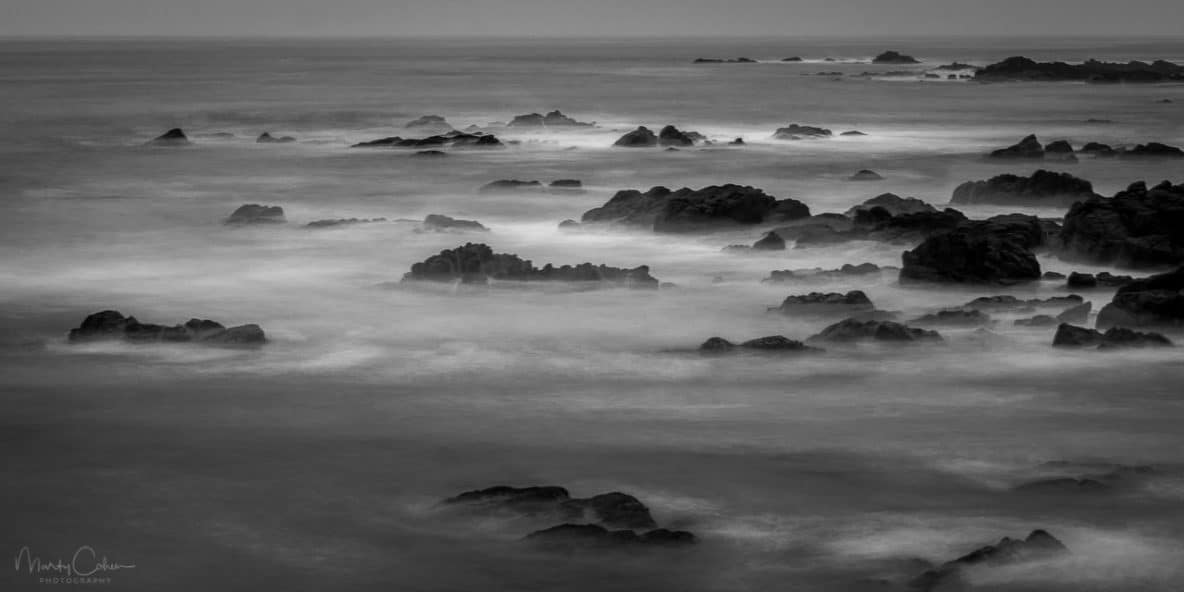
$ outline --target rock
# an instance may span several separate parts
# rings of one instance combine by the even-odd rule
[[[417,139],[394,136],[354,144],[350,148],[438,148],[447,147],[458,148],[491,149],[504,148],[504,144],[494,135],[489,134],[452,131],[445,134],[431,136]]]
[[[1104,333],[1096,330],[1065,324],[1060,324],[1052,344],[1057,347],[1096,347],[1100,350],[1107,350],[1127,348],[1168,347],[1173,346],[1172,342],[1162,335],[1155,333],[1147,333],[1139,332],[1123,327],[1111,327]]]
[[[1059,323],[1058,319],[1049,315],[1037,315],[1033,317],[1025,319],[1017,319],[1014,323],[1015,326],[1039,327],[1048,327],[1057,326]]]
[[[1094,347],[1100,344],[1102,340],[1102,333],[1092,329],[1076,326],[1067,323],[1063,323],[1058,326],[1053,343],[1054,347]]]
[[[991,324],[991,317],[977,309],[948,309],[924,315],[908,322],[911,324],[929,326],[982,326]]]
[[[543,115],[537,113],[515,116],[508,126],[513,127],[592,127],[592,123],[580,122],[572,118],[565,115],[560,110],[556,110]]]
[[[910,582],[911,588],[927,592],[946,588],[946,584],[952,582],[961,589],[962,570],[969,567],[982,568],[990,568],[1017,564],[1054,558],[1069,553],[1068,548],[1060,541],[1044,530],[1034,530],[1024,540],[1004,538],[994,545],[987,545],[954,560],[947,562],[936,569],[927,571]]]
[[[528,515],[549,513],[565,519],[583,522],[590,521],[614,528],[645,529],[655,528],[656,524],[648,508],[634,496],[620,492],[605,493],[588,498],[572,498],[566,488],[555,486],[536,486],[521,488],[505,486],[496,486],[486,489],[469,491],[444,500],[442,505],[451,506],[463,505],[471,509],[486,511],[509,511]]]
[[[721,337],[711,337],[700,346],[699,351],[706,353],[723,353],[732,351],[736,348],[735,344]]]
[[[764,337],[742,342],[739,347],[743,349],[771,352],[808,352],[819,351],[814,348],[807,346],[799,341],[789,339],[783,336],[778,335]]]
[[[1064,274],[1059,272],[1050,271],[1046,271],[1042,276],[1042,280],[1064,280],[1068,277]]]
[[[561,229],[569,229],[578,228],[582,225],[580,223],[574,220],[569,219],[565,219],[559,223],[558,227]]]
[[[992,217],[988,220],[968,222],[952,230],[932,235],[914,249],[902,254],[903,265],[900,276],[902,281],[909,280],[950,283],[1013,283],[1036,280],[1041,277],[1040,266],[1031,249],[1041,246],[1044,240],[1044,231],[1037,217],[1014,215]]]
[[[658,135],[658,146],[668,146],[685,147],[694,145],[694,139],[689,135],[682,132],[672,125],[668,125],[661,129]]]
[[[425,150],[421,151],[418,151],[412,154],[411,157],[422,158],[436,158],[445,157],[449,155],[447,153],[439,150]]]
[[[1099,264],[1110,264],[1133,268],[1148,268],[1184,264],[1184,184],[1174,185],[1166,181],[1150,189],[1143,183],[1135,183],[1110,199],[1094,198],[1074,205],[1065,216],[1061,237],[1063,242],[1062,257]]]
[[[847,137],[856,136],[866,136],[867,134],[863,132],[856,130],[846,131],[841,133],[840,136],[849,136]]]
[[[550,264],[538,269],[530,261],[522,259],[512,254],[496,254],[488,245],[469,243],[454,249],[446,250],[419,263],[414,264],[402,280],[407,281],[461,282],[467,284],[487,284],[490,280],[517,281],[548,281],[581,282],[637,288],[656,289],[660,283],[650,275],[648,266],[641,266],[631,269],[609,267],[604,265],[596,266],[588,263],[572,266],[555,267]]]
[[[783,140],[799,140],[805,138],[820,138],[832,136],[832,131],[824,128],[793,123],[785,127],[777,129],[773,136],[774,139]]]
[[[804,59],[798,56],[794,56],[792,57],[788,57],[781,60],[783,62],[800,62]]]
[[[533,514],[556,511],[560,504],[571,499],[568,489],[556,486],[534,486],[521,488],[506,486],[495,486],[486,489],[469,491],[444,500],[443,505],[474,505],[489,509],[508,510],[524,514]]]
[[[256,139],[256,143],[291,143],[296,142],[296,138],[289,136],[283,136],[277,137],[273,136],[268,132],[264,132]]]
[[[148,142],[148,145],[155,146],[163,146],[167,147],[186,146],[192,144],[182,129],[178,128],[174,128]]]
[[[484,193],[518,193],[527,190],[543,190],[543,184],[536,180],[526,181],[514,179],[493,181],[479,188],[477,192]]]
[[[909,327],[895,322],[879,320],[862,320],[850,318],[824,328],[820,333],[809,338],[807,342],[847,343],[867,340],[897,342],[942,341],[940,334],[935,331]]]
[[[1118,156],[1122,158],[1129,158],[1156,159],[1160,158],[1173,159],[1177,159],[1184,158],[1184,152],[1181,148],[1156,142],[1150,142],[1146,144],[1140,144],[1130,149],[1119,152]]]
[[[920,63],[917,59],[912,56],[902,54],[896,51],[886,51],[876,56],[872,61],[873,64],[916,64]]]
[[[435,115],[426,115],[420,117],[405,124],[405,128],[411,129],[422,128],[429,128],[433,130],[450,131],[454,129],[446,120],[443,116]]]
[[[989,154],[992,158],[1015,159],[1043,159],[1045,155],[1045,150],[1035,135],[1028,135],[1018,143],[1009,147],[993,151]]]
[[[1087,289],[1096,288],[1098,284],[1097,280],[1093,274],[1089,274],[1076,272],[1071,272],[1067,278],[1066,287],[1073,289]]]
[[[183,325],[168,326],[141,323],[134,317],[125,317],[117,311],[108,310],[89,315],[78,328],[72,329],[68,335],[69,342],[74,343],[108,340],[119,340],[142,343],[147,342],[194,342],[215,345],[257,345],[267,342],[263,329],[253,324],[227,328],[215,321],[200,319],[191,319]]]
[[[1110,491],[1112,486],[1097,480],[1086,478],[1081,479],[1065,477],[1041,480],[1022,484],[1011,489],[1018,493],[1047,494],[1063,494],[1094,493]]]
[[[776,310],[781,313],[789,315],[830,314],[850,314],[855,312],[875,310],[874,305],[864,292],[857,290],[853,290],[845,294],[813,292],[805,295],[789,295]]]
[[[422,228],[426,230],[439,231],[474,231],[487,232],[488,228],[474,220],[469,220],[457,219],[442,215],[434,214],[427,215],[422,223]]]
[[[571,552],[586,549],[612,550],[617,549],[631,549],[649,547],[679,547],[696,544],[698,539],[692,533],[685,531],[672,531],[664,529],[654,529],[639,536],[633,530],[621,530],[611,531],[601,526],[590,524],[564,524],[531,533],[524,540],[533,545],[547,550]]]
[[[765,283],[778,283],[796,280],[804,280],[824,278],[841,278],[874,274],[880,274],[882,270],[880,266],[870,263],[864,263],[859,265],[845,264],[839,268],[831,270],[825,270],[818,268],[803,270],[774,270],[769,277],[761,281]]]
[[[549,185],[550,188],[555,189],[560,189],[575,190],[584,188],[580,180],[572,179],[560,179],[552,181]]]
[[[1090,182],[1065,173],[1037,170],[1029,178],[1010,174],[999,175],[986,181],[973,181],[962,184],[954,190],[951,203],[958,204],[988,204],[1067,207],[1078,201],[1083,201],[1097,196]]]
[[[386,222],[387,218],[381,218],[361,219],[357,218],[339,219],[325,219],[313,221],[305,225],[306,228],[320,229],[360,224]]]
[[[613,492],[582,499],[571,499],[561,503],[561,510],[568,515],[568,519],[581,521],[591,519],[610,527],[637,529],[655,528],[657,525],[650,513],[649,509],[636,498],[631,495],[619,492]]]
[[[886,210],[891,217],[900,216],[905,214],[928,213],[937,213],[938,211],[935,207],[915,197],[903,198],[891,193],[883,193],[851,208],[846,212],[847,216],[855,217],[861,212],[869,211],[875,208]]]
[[[735,139],[728,143],[728,145],[737,146],[741,146],[745,145],[745,141],[740,137],[735,138]]]
[[[986,81],[1019,80],[1068,81],[1117,82],[1161,82],[1169,80],[1184,80],[1184,67],[1161,60],[1149,64],[1135,60],[1125,64],[1100,62],[1096,60],[1088,60],[1081,64],[1067,64],[1063,62],[1036,62],[1028,58],[1016,56],[1008,58],[998,63],[989,65],[977,71],[975,79]]]
[[[850,177],[849,180],[854,181],[879,181],[885,179],[880,175],[873,171],[864,169],[859,171]]]
[[[740,57],[732,59],[714,58],[696,58],[693,63],[757,63],[757,60],[745,57]]]
[[[1097,325],[1100,329],[1118,325],[1130,327],[1156,326],[1167,327],[1179,327],[1184,324],[1184,266],[1172,272],[1156,275],[1133,281],[1118,289],[1111,302],[1103,307],[1098,314]]]
[[[1112,157],[1117,156],[1117,151],[1109,145],[1096,142],[1089,142],[1083,146],[1080,150],[1081,153],[1091,154],[1097,157]]]
[[[790,199],[778,200],[759,189],[728,184],[723,186],[711,186],[696,190],[685,188],[675,191],[662,187],[655,187],[644,193],[634,190],[620,191],[602,206],[585,212],[581,220],[586,223],[596,222],[648,227],[657,232],[682,233],[792,220],[809,216],[809,208],[800,202]]]
[[[1054,319],[1059,323],[1084,323],[1088,321],[1089,315],[1092,310],[1092,302],[1087,301],[1069,308],[1057,315]]]
[[[776,232],[769,232],[764,235],[764,237],[754,243],[752,248],[758,250],[786,250],[786,242]]]
[[[1067,140],[1056,140],[1044,146],[1045,158],[1050,159],[1061,160],[1073,162],[1077,161],[1072,145]]]
[[[658,137],[650,130],[643,125],[635,130],[624,135],[615,142],[613,146],[634,148],[639,147],[656,147],[658,144]]]
[[[267,206],[256,204],[246,204],[236,209],[223,223],[230,225],[263,224],[268,224],[285,223],[286,221],[282,207],[278,206]]]
[[[1022,300],[1012,295],[1000,295],[979,297],[965,304],[961,308],[988,311],[1027,310],[1042,307],[1058,307],[1073,306],[1083,303],[1083,297],[1074,294],[1063,296],[1057,296],[1044,299],[1032,299]]]

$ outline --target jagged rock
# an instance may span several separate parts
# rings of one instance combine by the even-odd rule
[[[640,126],[635,130],[624,135],[615,142],[613,146],[622,147],[656,147],[658,144],[658,137],[650,130],[644,126]]]
[[[1094,198],[1074,205],[1065,216],[1061,237],[1064,244],[1062,257],[1102,264],[1112,264],[1134,268],[1158,267],[1184,264],[1184,184],[1174,185],[1166,181],[1150,189],[1143,183],[1135,183],[1110,199]]]
[[[682,147],[693,146],[695,142],[692,136],[679,130],[674,125],[667,125],[661,129],[658,135],[658,146],[671,146]]]
[[[460,247],[442,252],[412,266],[411,271],[404,275],[404,281],[459,282],[469,284],[487,284],[489,280],[518,281],[551,281],[582,282],[638,288],[656,289],[660,283],[649,274],[649,266],[640,266],[632,269],[616,268],[603,265],[597,266],[587,263],[557,267],[548,264],[541,268],[536,268],[531,261],[522,259],[512,254],[496,254],[488,245],[469,243]]]
[[[1096,346],[1100,344],[1102,340],[1102,333],[1093,329],[1076,326],[1067,323],[1063,323],[1058,326],[1057,331],[1054,337],[1053,345],[1057,347],[1087,347]]]
[[[1043,159],[1045,155],[1045,150],[1035,135],[1028,135],[1018,143],[1009,147],[993,151],[989,155],[994,158],[1017,159]]]
[[[881,53],[872,60],[872,64],[916,64],[920,63],[917,59],[911,56],[900,53],[892,50]]]
[[[875,309],[874,305],[864,292],[857,290],[852,290],[845,294],[813,292],[805,295],[789,295],[776,310],[783,314],[795,315],[806,314],[848,314],[861,311],[869,311]]]
[[[854,181],[879,181],[884,179],[883,177],[874,171],[865,169],[859,171],[850,177],[849,180]]]
[[[142,343],[147,342],[194,342],[218,345],[258,345],[267,341],[263,330],[256,324],[244,325],[228,328],[214,321],[202,319],[191,319],[182,325],[169,326],[141,323],[134,317],[125,317],[117,311],[108,310],[89,315],[78,328],[72,329],[68,335],[68,340],[73,343],[109,340],[119,340]]]
[[[780,128],[775,131],[773,138],[780,140],[797,140],[805,138],[819,138],[832,136],[832,131],[824,128],[793,123],[786,127]]]
[[[491,182],[484,185],[477,190],[481,193],[517,193],[526,190],[543,190],[543,184],[536,180],[525,181],[514,179],[503,179]]]
[[[1126,64],[1101,62],[1096,60],[1088,60],[1081,64],[1069,64],[1062,62],[1036,62],[1028,58],[1018,56],[1008,58],[1000,62],[987,66],[977,71],[975,79],[987,81],[1013,80],[1078,81],[1109,82],[1160,82],[1168,80],[1184,80],[1184,67],[1162,60],[1158,60],[1150,64],[1138,61],[1132,61]]]
[[[704,187],[695,191],[686,187],[675,192],[663,187],[655,187],[644,193],[634,190],[620,191],[603,206],[584,212],[582,222],[608,222],[626,225],[651,227],[655,232],[690,232],[790,220],[809,216],[809,208],[800,202],[790,199],[778,200],[759,189],[734,185]]]
[[[352,145],[351,148],[439,148],[443,147],[462,148],[480,148],[484,149],[503,148],[504,144],[494,135],[489,134],[452,131],[446,134],[430,136],[425,138],[404,138],[396,136],[362,142]]]
[[[1044,242],[1044,229],[1036,217],[1013,214],[993,217],[987,220],[968,222],[952,230],[930,236],[916,248],[901,255],[904,263],[900,273],[901,280],[910,280],[951,283],[1014,283],[1039,279],[1041,275],[1040,267],[1031,249],[1041,246]]]
[[[267,206],[256,204],[246,204],[236,209],[223,223],[230,225],[259,224],[264,224],[285,223],[286,221],[282,207],[278,206]]]
[[[861,320],[854,318],[850,318],[824,328],[820,333],[809,338],[806,342],[820,342],[845,343],[868,340],[894,342],[942,341],[940,334],[935,331],[909,327],[903,324],[884,320]]]
[[[767,283],[778,283],[802,279],[802,280],[818,278],[848,277],[875,274],[880,274],[882,270],[880,266],[870,263],[864,263],[859,265],[845,264],[838,269],[826,270],[818,268],[803,270],[773,270],[770,276],[761,281]]]
[[[1153,159],[1160,158],[1177,159],[1184,158],[1184,152],[1181,148],[1156,142],[1150,142],[1146,144],[1140,144],[1130,149],[1119,152],[1118,156],[1122,158],[1136,158]]]
[[[560,110],[555,110],[543,115],[536,113],[517,116],[507,125],[511,127],[592,127],[592,123],[579,122],[573,118],[566,116]]]
[[[1025,540],[1004,538],[994,545],[987,545],[954,560],[947,562],[936,569],[927,571],[910,582],[912,588],[925,592],[944,589],[947,583],[954,582],[956,586],[962,577],[962,569],[969,567],[997,567],[1053,558],[1069,553],[1068,548],[1060,541],[1044,530],[1033,530]]]
[[[155,146],[163,146],[170,147],[191,145],[190,141],[182,129],[178,128],[173,128],[148,142],[148,145]]]
[[[381,218],[361,219],[357,218],[325,219],[312,221],[305,225],[306,228],[320,229],[361,224],[386,222],[387,218]]]
[[[477,221],[473,220],[469,220],[457,219],[447,216],[435,214],[430,214],[425,217],[422,223],[421,227],[426,230],[441,231],[476,231],[485,232],[489,229]]]
[[[1111,302],[1098,311],[1097,326],[1103,328],[1119,325],[1130,327],[1155,326],[1178,327],[1184,324],[1184,266],[1171,272],[1156,275],[1133,281],[1118,289]]]
[[[752,248],[758,250],[786,250],[786,242],[776,232],[768,232],[759,240],[754,243]]]
[[[1094,192],[1090,182],[1065,173],[1037,170],[1029,178],[1010,174],[999,175],[986,181],[973,181],[965,183],[956,188],[950,203],[964,204],[1040,205],[1067,207],[1078,201],[1082,201],[1098,196]]]
[[[929,326],[983,326],[991,323],[991,317],[977,309],[948,309],[930,313],[909,321],[910,324]]]
[[[937,213],[938,211],[935,207],[915,197],[903,198],[891,193],[885,193],[869,199],[851,208],[846,212],[847,216],[855,217],[861,212],[868,212],[876,208],[880,208],[886,211],[892,217],[908,214],[927,213]],[[858,224],[864,220],[856,220]]]
[[[256,139],[256,143],[291,143],[296,142],[296,138],[289,136],[278,136],[280,137],[273,136],[268,132],[264,132]]]

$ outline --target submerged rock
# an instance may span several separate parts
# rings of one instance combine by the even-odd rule
[[[487,284],[490,280],[517,281],[521,282],[536,281],[582,282],[633,288],[658,289],[659,281],[650,275],[648,266],[640,266],[632,269],[618,268],[587,263],[557,267],[548,264],[541,268],[536,268],[531,261],[522,259],[515,255],[494,253],[488,245],[469,243],[454,249],[444,251],[412,266],[411,271],[404,275],[403,281],[461,282],[467,284]]]
[[[320,229],[362,224],[386,222],[387,218],[378,218],[365,219],[355,218],[325,219],[312,221],[305,225],[306,228]]]
[[[270,224],[285,223],[286,219],[282,207],[278,206],[268,206],[256,204],[246,204],[236,209],[229,217],[224,220],[224,224],[233,225],[260,224]]]
[[[167,147],[184,146],[191,145],[190,141],[182,129],[178,128],[173,128],[161,135],[149,141],[147,145],[156,146],[163,146]]]
[[[776,310],[783,314],[795,315],[804,314],[850,314],[856,312],[875,310],[875,306],[864,292],[857,290],[852,290],[845,294],[813,292],[803,295],[789,295]]]
[[[962,184],[954,190],[951,203],[958,204],[990,204],[1067,207],[1076,202],[1097,197],[1090,182],[1065,173],[1037,170],[1029,178],[1010,174],[999,175],[986,181],[973,181]]]
[[[657,232],[691,232],[791,220],[809,216],[809,208],[800,202],[790,199],[778,200],[757,188],[734,185],[723,185],[693,190],[688,188],[672,191],[664,187],[655,187],[644,193],[634,190],[620,191],[601,207],[583,213],[582,223],[596,222],[648,227]]]
[[[444,147],[459,148],[490,149],[504,148],[504,144],[494,135],[476,132],[472,133],[453,131],[445,134],[431,136],[423,138],[404,138],[396,136],[362,142],[352,145],[351,148],[440,148]]]
[[[1184,326],[1184,266],[1171,272],[1157,275],[1133,281],[1118,289],[1112,300],[1099,311],[1097,322],[1099,329],[1118,325],[1130,327],[1156,326],[1163,327],[1177,327]]]
[[[125,317],[117,311],[109,310],[92,314],[86,317],[79,327],[71,330],[68,335],[69,342],[76,343],[109,340],[118,340],[141,343],[150,342],[194,342],[218,345],[257,345],[267,342],[264,332],[258,325],[250,324],[227,328],[217,322],[205,319],[191,319],[182,325],[168,326],[140,322],[134,317]]]
[[[879,181],[884,179],[882,176],[874,171],[865,169],[859,171],[850,177],[849,180],[854,181]],[[848,135],[846,132],[842,135]]]
[[[732,353],[740,351],[782,353],[814,353],[822,351],[816,348],[810,347],[799,341],[793,340],[783,336],[778,335],[759,338],[735,344],[721,337],[711,337],[700,346],[699,351],[706,354],[713,354]]]
[[[477,190],[481,193],[516,193],[528,190],[532,191],[543,189],[543,184],[536,180],[525,181],[516,179],[503,179],[490,182],[484,185]]]
[[[573,118],[569,117],[558,110],[554,110],[544,115],[533,113],[516,116],[507,125],[510,127],[592,127],[592,123],[579,122]]]
[[[890,321],[878,320],[862,320],[850,318],[824,328],[820,333],[809,338],[806,342],[819,342],[846,343],[871,340],[876,341],[897,342],[942,341],[940,334],[935,331],[909,327],[903,324]]]
[[[1110,264],[1133,268],[1145,268],[1184,264],[1184,184],[1174,185],[1166,181],[1150,189],[1143,183],[1135,183],[1108,199],[1097,197],[1074,205],[1065,216],[1061,237],[1063,244],[1062,257],[1099,264]]]
[[[264,144],[269,143],[292,143],[298,141],[293,136],[278,136],[280,137],[273,136],[268,132],[264,132],[256,139],[256,143],[260,143]]]

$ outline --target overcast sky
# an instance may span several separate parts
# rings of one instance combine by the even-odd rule
[[[1183,0],[0,0],[0,35],[165,35],[280,36],[291,35],[352,36],[465,35],[490,36],[700,35],[873,36],[928,35],[1184,35]]]

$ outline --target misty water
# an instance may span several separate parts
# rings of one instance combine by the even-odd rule
[[[1034,132],[1044,140],[1184,143],[1184,85],[992,84],[879,76],[902,68],[861,63],[884,49],[906,50],[932,66],[957,61],[981,66],[1014,54],[1041,59],[1184,60],[1184,42],[1092,40],[758,41],[12,41],[0,43],[0,373],[4,546],[57,558],[84,544],[137,567],[112,574],[114,589],[655,590],[893,590],[924,569],[1005,537],[1048,528],[1073,551],[1060,559],[983,571],[974,590],[1180,590],[1184,585],[1184,367],[1180,348],[1103,353],[1052,349],[1052,329],[1016,327],[1005,313],[991,332],[942,327],[945,345],[837,348],[809,357],[702,357],[693,350],[709,336],[740,340],[778,334],[802,340],[838,319],[769,314],[788,294],[859,289],[905,319],[995,293],[1044,298],[1069,293],[1061,282],[939,289],[902,286],[892,272],[862,278],[762,284],[772,270],[870,263],[899,267],[905,245],[869,242],[761,253],[723,252],[723,246],[757,240],[760,228],[683,236],[611,229],[560,231],[558,223],[601,205],[618,190],[738,183],[802,201],[815,213],[838,212],[889,190],[942,206],[959,183],[1005,173],[1030,174],[1038,165],[984,160],[980,155]],[[692,548],[639,554],[550,555],[520,544],[525,533],[552,525],[523,518],[459,516],[436,507],[446,496],[499,484],[565,486],[578,496],[620,490],[639,497],[663,526],[694,531],[701,541]],[[659,291],[399,285],[412,264],[469,241],[540,263],[645,266],[670,288]],[[262,325],[271,342],[250,351],[185,345],[68,344],[64,335],[90,313],[108,309],[168,325],[196,317]],[[416,158],[411,151],[348,149],[355,142],[411,133],[403,124],[426,113],[444,115],[457,129],[555,109],[598,126],[570,131],[498,129],[505,151],[454,151],[444,158]],[[1028,496],[1011,490],[1019,483],[1114,464],[1156,468],[1138,490],[1111,496]],[[1075,164],[1041,164],[1088,179],[1106,196],[1136,181],[1184,180],[1182,161],[1083,160]],[[703,132],[719,144],[676,152],[611,148],[622,132],[668,124]],[[585,193],[477,193],[490,180],[582,179]],[[281,205],[289,223],[241,228],[221,221],[242,203]],[[481,221],[489,234],[423,233],[409,222],[433,213]],[[773,130],[794,122],[869,135],[797,142],[772,141]],[[171,127],[183,127],[195,145],[177,149],[142,145]],[[313,219],[386,217],[390,222],[316,230],[302,227]],[[1064,210],[965,205],[971,218],[1017,211],[1059,218]],[[693,65],[694,57],[740,57],[772,61],[802,55],[803,63]],[[1041,256],[1044,271],[1117,271]],[[36,588],[27,573],[4,569],[5,589]],[[297,137],[292,144],[255,144],[263,131]],[[859,169],[874,169],[885,181],[848,182]],[[1103,288],[1082,294],[1098,308],[1114,294]]]

